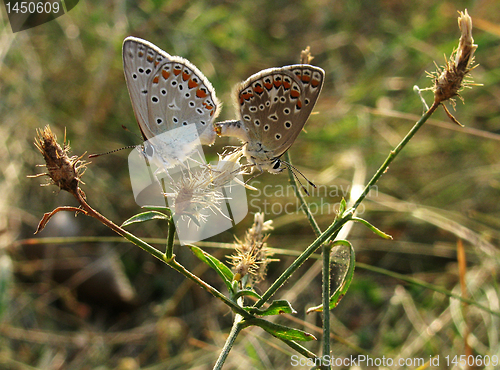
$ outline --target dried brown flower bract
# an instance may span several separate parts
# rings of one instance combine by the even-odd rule
[[[51,181],[47,185],[52,184],[56,185],[61,189],[69,192],[76,198],[79,204],[79,208],[70,206],[64,206],[58,207],[52,211],[44,214],[40,221],[35,234],[43,230],[51,218],[58,212],[65,211],[80,213],[96,218],[122,236],[129,234],[124,230],[100,214],[87,204],[84,192],[79,188],[79,184],[83,183],[81,179],[88,163],[82,160],[85,153],[81,157],[75,156],[69,157],[69,146],[65,139],[62,147],[57,143],[57,139],[48,125],[42,130],[37,130],[37,136],[35,139],[35,145],[43,156],[46,164],[47,172],[29,177],[35,177],[48,176]]]
[[[452,54],[443,67],[432,73],[429,73],[429,76],[434,79],[434,85],[432,89],[434,93],[434,104],[437,105],[445,101],[449,100],[454,107],[455,103],[453,98],[458,97],[463,100],[459,93],[465,87],[469,87],[473,85],[471,79],[468,79],[470,71],[475,68],[474,63],[474,53],[478,46],[474,44],[474,40],[472,36],[472,21],[466,9],[464,13],[459,12],[458,24],[461,31],[461,35],[458,47]],[[448,115],[455,123],[460,124],[451,114],[443,104],[445,110]]]
[[[230,256],[231,263],[234,267],[235,275],[235,280],[240,281],[246,274],[251,274],[253,278],[252,283],[257,283],[264,279],[268,263],[270,262],[266,241],[269,236],[264,233],[273,229],[271,220],[264,221],[264,213],[256,213],[254,217],[254,222],[252,226],[247,232],[243,241],[236,239],[236,243],[235,248],[236,254]]]
[[[31,177],[48,176],[51,180],[49,184],[57,185],[61,189],[69,192],[73,194],[78,194],[83,195],[83,191],[78,187],[81,181],[81,177],[85,171],[86,163],[81,160],[83,156],[75,156],[69,157],[68,153],[70,149],[65,139],[62,147],[58,144],[56,136],[48,125],[42,130],[37,128],[37,136],[35,139],[35,145],[43,156],[45,161],[45,165],[47,169],[47,173],[39,174]]]
[[[303,64],[310,64],[311,62],[314,58],[311,53],[310,51],[310,47],[308,46],[303,50],[301,52],[301,57],[300,57],[302,65]]]

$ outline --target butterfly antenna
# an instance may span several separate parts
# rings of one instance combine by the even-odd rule
[[[108,152],[96,154],[92,154],[88,156],[88,158],[92,158],[100,156],[114,153],[121,150],[134,148],[137,146],[135,145],[132,145],[113,150]],[[142,137],[129,129],[124,125],[122,125],[122,127],[124,130],[129,132],[136,136],[142,141],[144,140]]]
[[[316,185],[311,181],[301,172],[295,167],[291,164],[287,162],[283,161],[280,161],[284,164],[289,168],[293,175],[299,183],[304,191],[309,197],[310,195],[306,188],[302,183],[296,173],[300,174],[308,183],[310,185],[314,188],[316,188]]]
[[[92,158],[104,155],[111,154],[117,152],[121,150],[134,148],[137,146],[135,145],[130,145],[132,146],[128,146],[117,149],[103,153],[95,154],[91,154],[87,157],[89,158]]]
[[[122,124],[123,125],[121,125],[124,130],[129,132],[137,137],[142,141],[146,140],[142,137],[143,136],[137,134],[137,133],[132,131],[126,127],[126,126]]]

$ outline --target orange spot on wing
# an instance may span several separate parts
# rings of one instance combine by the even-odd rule
[[[210,111],[211,111],[210,113],[211,117],[214,113],[214,106],[212,104],[205,102],[203,102],[203,104],[205,108],[206,109]]]
[[[163,77],[165,80],[169,78],[170,74],[168,71],[164,70],[162,70],[162,73],[161,71]]]
[[[296,104],[296,108],[300,110],[302,108],[302,104],[300,100],[298,100]]]
[[[312,86],[315,87],[319,86],[320,84],[320,80],[314,79],[313,79],[311,83]]]
[[[191,89],[197,87],[198,87],[199,84],[194,81],[191,78],[188,83],[188,88]]]
[[[158,84],[159,82],[159,75],[156,75],[153,79],[152,83],[154,84]]]
[[[300,92],[296,90],[292,90],[290,93],[290,96],[295,99],[299,97],[300,96]]]
[[[310,82],[311,78],[309,75],[304,74],[303,76],[302,74],[301,80],[306,83]]]
[[[258,94],[260,94],[264,91],[261,85],[257,85],[254,87],[254,91]]]
[[[178,69],[174,68],[173,72],[175,76],[176,74],[176,76],[179,75],[181,73],[181,69],[180,68]]]
[[[264,87],[268,90],[271,90],[273,86],[274,85],[270,82],[268,83],[264,83]]]
[[[285,89],[289,89],[291,86],[291,84],[289,82],[283,81],[283,86]]]
[[[274,85],[277,89],[278,88],[281,86],[282,82],[281,80],[274,80]]]
[[[199,98],[203,98],[207,96],[207,95],[206,91],[202,90],[203,89],[198,89],[196,92],[196,96]]]
[[[241,95],[241,99],[242,98],[245,100],[250,100],[254,95],[252,93],[246,92],[247,93],[242,93]]]
[[[141,57],[145,54],[141,51],[139,51],[138,54],[139,57]]]
[[[152,56],[148,55],[147,57],[147,61],[149,62],[153,62],[153,60],[154,60]]]
[[[183,72],[182,77],[184,81],[187,81],[190,77],[190,76],[187,72]]]
[[[155,64],[155,68],[159,63],[159,61],[155,61],[154,66]]]

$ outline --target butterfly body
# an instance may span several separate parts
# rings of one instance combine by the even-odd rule
[[[239,115],[239,120],[216,123],[217,133],[221,136],[229,136],[239,138],[244,144],[243,151],[249,163],[261,172],[265,170],[271,173],[278,173],[282,171],[280,158],[291,146],[301,131],[313,109],[322,87],[324,79],[324,72],[321,68],[305,64],[301,64],[275,68],[266,69],[252,76],[236,87],[235,96],[236,104]]]

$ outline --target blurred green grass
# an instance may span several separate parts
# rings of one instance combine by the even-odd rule
[[[62,141],[65,131],[75,154],[102,152],[137,143],[138,138],[120,128],[123,124],[138,133],[122,70],[121,43],[127,35],[145,38],[171,54],[186,57],[208,77],[224,105],[220,119],[234,118],[231,91],[235,84],[261,69],[295,63],[304,47],[310,44],[315,64],[326,70],[326,83],[315,110],[290,152],[295,165],[317,184],[334,190],[336,186],[352,187],[353,177],[364,184],[424,110],[412,87],[416,84],[423,89],[432,83],[424,74],[442,63],[458,43],[457,11],[467,8],[473,19],[477,66],[473,73],[474,80],[485,85],[464,91],[465,105],[458,101],[455,115],[467,129],[459,129],[440,109],[409,144],[378,183],[378,191],[365,202],[364,218],[394,236],[394,241],[381,240],[356,224],[349,237],[357,251],[358,261],[411,275],[452,290],[458,283],[455,247],[458,238],[464,238],[469,264],[471,296],[496,309],[498,259],[487,256],[484,245],[499,248],[499,158],[499,25],[500,3],[496,1],[347,2],[317,1],[146,1],[80,2],[70,13],[44,25],[13,35],[4,12],[0,32],[0,135],[1,247],[12,258],[14,278],[10,282],[10,299],[1,310],[0,362],[5,369],[44,368],[65,369],[126,368],[135,362],[143,368],[210,369],[231,323],[227,309],[137,248],[122,243],[72,244],[54,253],[54,247],[13,248],[13,241],[31,237],[41,216],[59,205],[75,204],[66,194],[55,192],[55,187],[39,188],[40,180],[25,177],[41,171],[35,167],[42,159],[32,144],[36,129],[49,123]],[[405,285],[394,279],[357,269],[350,291],[334,312],[333,333],[376,356],[408,356],[453,355],[463,353],[462,324],[458,308],[443,295]],[[91,204],[118,224],[139,211],[131,192],[125,151],[94,159],[85,174],[83,188]],[[102,297],[90,299],[77,288],[84,279],[68,284],[68,276],[57,277],[53,269],[58,259],[71,258],[85,266],[116,252],[137,298],[129,305],[112,304]],[[269,351],[267,342],[277,343],[257,330],[246,331],[231,354],[226,368],[290,368],[287,349]],[[313,239],[313,233],[300,211],[290,215],[269,213],[266,218],[274,219],[276,228],[269,240],[270,247],[303,250]],[[320,327],[320,316],[304,317],[304,309],[320,301],[320,276],[311,262],[285,287],[299,318]],[[476,354],[499,354],[498,321],[470,307]],[[74,226],[76,236],[114,236],[110,231],[90,219],[69,217],[51,236],[67,235]],[[142,225],[131,230],[144,237],[165,237],[165,224]],[[211,240],[231,243],[235,234],[241,236],[253,220],[250,214],[239,226]],[[281,262],[270,264],[268,282],[261,283],[261,290],[289,264],[291,257],[279,256]],[[258,177],[258,186],[287,184],[287,175]],[[360,353],[340,341],[334,341],[333,352],[337,357]],[[191,269],[199,268],[190,253],[178,247],[175,254]],[[223,145],[236,143],[223,138],[207,153],[212,159]],[[332,221],[333,213],[316,215],[323,229]],[[442,329],[424,336],[431,322],[442,322]],[[327,199],[312,196],[310,202],[339,202],[337,195]],[[202,276],[217,287],[223,286],[209,271]],[[271,202],[295,202],[293,197],[274,196]],[[310,344],[313,351],[319,351],[319,344]],[[423,93],[429,103],[433,94]]]

